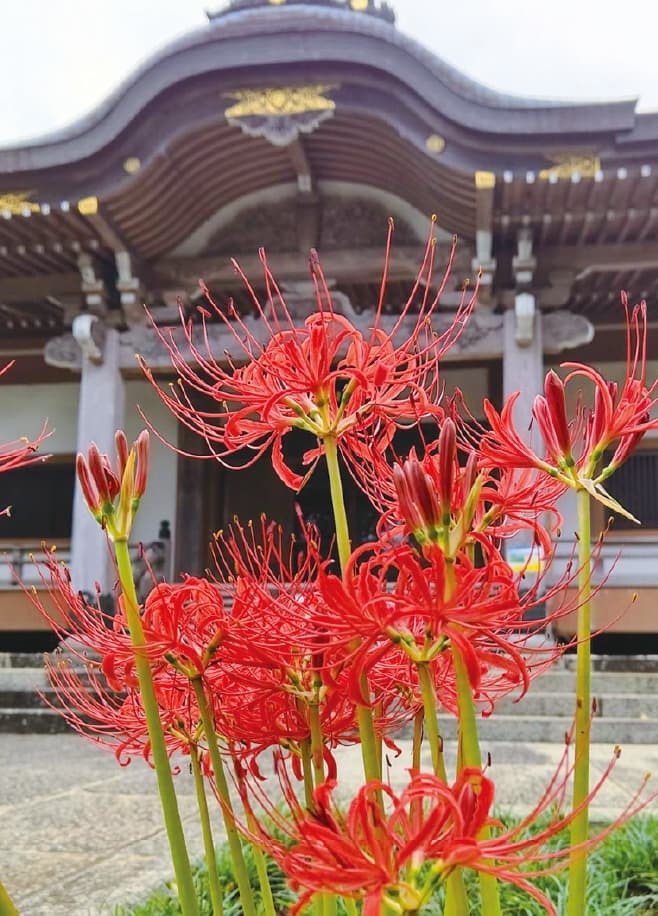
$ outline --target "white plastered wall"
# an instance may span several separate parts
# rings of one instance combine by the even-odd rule
[[[175,527],[177,465],[177,456],[175,452],[158,440],[157,436],[151,433],[151,455],[148,487],[139,509],[132,540],[146,542],[152,541],[157,537],[161,520],[168,520],[173,535]],[[125,403],[124,426],[129,442],[133,441],[142,429],[148,428],[138,411],[139,406],[152,427],[167,441],[175,445],[177,441],[177,421],[165,407],[157,394],[149,383],[139,380],[130,380],[125,383]]]
[[[78,419],[79,380],[70,383],[4,386],[0,390],[0,441],[6,442],[24,437],[37,438],[46,420],[51,433],[40,450],[45,454],[72,455],[76,452],[76,435]],[[151,435],[151,457],[148,489],[140,507],[132,540],[147,542],[156,539],[161,520],[170,521],[171,531],[175,531],[176,485],[177,456],[175,452],[158,441],[156,435]],[[139,404],[155,429],[168,441],[177,444],[177,421],[166,409],[153,389],[146,381],[130,380],[125,383],[124,428],[130,443],[146,425],[138,413]]]
[[[0,441],[6,442],[25,437],[32,439],[37,437],[46,421],[51,434],[43,445],[41,451],[47,454],[73,454],[75,450],[79,391],[79,381],[52,385],[43,384],[29,385],[5,385],[0,388]]]

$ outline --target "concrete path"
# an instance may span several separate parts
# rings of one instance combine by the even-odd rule
[[[0,876],[23,916],[111,916],[115,904],[136,902],[172,874],[153,772],[139,759],[126,768],[120,768],[112,756],[75,735],[7,735],[0,735]],[[561,756],[561,745],[492,742],[482,749],[492,755],[491,775],[496,781],[500,807],[526,811],[533,806]],[[658,789],[658,744],[627,747],[591,812],[596,820],[614,817],[624,806],[647,771],[653,771]],[[192,781],[186,770],[177,777],[181,804],[192,856],[200,856],[201,842],[196,823]],[[351,748],[341,752],[341,774],[356,785],[360,778],[359,749]],[[612,748],[595,744],[592,755],[592,774],[600,773],[609,762]],[[404,756],[395,763],[396,772],[402,773],[409,762]],[[447,746],[448,765],[454,757],[454,744]],[[650,807],[658,814],[658,801]]]

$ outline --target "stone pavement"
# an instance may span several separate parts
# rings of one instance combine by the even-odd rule
[[[2,734],[0,742],[0,876],[23,916],[111,916],[115,904],[136,902],[172,874],[152,770],[138,759],[125,768],[119,767],[113,756],[72,734],[42,735]],[[560,745],[492,742],[482,748],[492,756],[491,776],[496,780],[499,806],[527,812],[534,805],[564,750]],[[609,819],[619,813],[647,771],[653,771],[658,789],[658,744],[627,747],[591,811],[594,819]],[[179,794],[192,857],[199,857],[202,845],[196,824],[192,780],[185,770],[178,777]],[[359,750],[351,747],[341,752],[340,772],[356,785],[360,778]],[[592,768],[594,776],[605,768],[613,752],[609,745],[593,745]],[[403,757],[395,763],[396,772],[402,772],[409,763]],[[447,744],[446,753],[449,767],[454,756],[454,744]],[[658,814],[658,801],[650,807]]]

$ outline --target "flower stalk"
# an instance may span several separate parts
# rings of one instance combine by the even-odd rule
[[[19,913],[2,882],[0,882],[0,913],[4,916],[19,916]]]
[[[331,502],[334,518],[337,546],[341,571],[345,572],[351,553],[351,545],[336,440],[334,436],[327,436],[324,440],[326,463],[329,477]],[[375,732],[372,710],[368,704],[360,703],[357,709],[357,716],[365,778],[368,779],[378,779],[381,775],[381,756],[378,739]],[[359,676],[362,696],[367,699],[369,695],[369,687],[366,675]]]
[[[243,854],[240,837],[236,828],[234,813],[223,762],[219,748],[212,713],[206,697],[201,677],[197,676],[191,680],[198,707],[212,765],[214,782],[221,802],[228,844],[231,855],[235,879],[239,890],[241,903],[245,916],[256,916],[256,908]]]
[[[203,775],[201,769],[199,748],[195,745],[190,745],[190,759],[196,794],[203,839],[205,857],[208,875],[209,888],[213,913],[213,916],[223,916],[223,893],[219,883],[218,868]]]
[[[582,850],[588,838],[589,828],[589,810],[587,799],[589,793],[591,722],[591,552],[591,503],[589,493],[585,490],[579,490],[577,496],[579,578],[578,583],[577,656],[575,726],[575,762],[572,805],[572,810],[579,812],[572,822],[570,833],[571,846],[575,849],[570,858],[569,875],[568,916],[579,916],[586,911],[587,881],[587,859]]]
[[[150,665],[145,653],[147,645],[140,617],[127,540],[123,538],[115,541],[114,546],[119,578],[123,596],[127,623],[135,653],[135,665],[142,697],[162,808],[169,842],[183,916],[197,916],[198,910],[195,888],[173,781]]]

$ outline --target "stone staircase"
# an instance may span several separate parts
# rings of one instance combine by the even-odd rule
[[[69,730],[69,726],[61,716],[48,706],[41,697],[40,692],[49,697],[53,697],[43,666],[43,657],[41,653],[28,654],[0,652],[0,732],[9,733],[23,733],[27,734],[64,732]]]
[[[593,659],[592,693],[598,704],[592,727],[593,741],[610,744],[658,744],[658,656],[598,656]],[[575,656],[565,656],[552,670],[536,680],[525,697],[516,703],[508,699],[501,701],[492,717],[479,720],[480,735],[483,741],[517,741],[562,743],[571,726],[574,711],[575,681]],[[38,692],[49,693],[41,655],[0,653],[0,732],[27,733],[51,733],[65,731],[69,728],[64,720],[41,699]],[[442,715],[440,723],[445,739],[456,737],[455,723]]]

